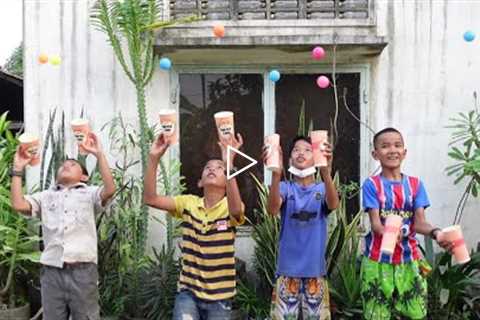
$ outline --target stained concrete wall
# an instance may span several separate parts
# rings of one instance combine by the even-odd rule
[[[366,121],[375,131],[391,124],[404,133],[408,149],[404,170],[408,174],[422,176],[433,204],[426,215],[434,223],[443,226],[450,224],[463,186],[454,186],[452,178],[446,176],[444,168],[453,162],[447,156],[450,131],[444,127],[449,124],[448,119],[457,112],[469,110],[473,104],[472,92],[477,89],[477,73],[480,69],[478,42],[466,43],[461,36],[468,29],[480,32],[480,4],[475,1],[441,1],[429,0],[393,1],[380,0],[375,2],[376,22],[373,33],[388,38],[388,44],[381,54],[360,50],[358,55],[349,55],[347,50],[342,52],[341,64],[361,64],[370,67],[368,103],[363,113]],[[27,130],[44,136],[47,124],[49,111],[56,107],[65,112],[67,122],[78,115],[83,108],[97,130],[120,111],[130,123],[136,124],[135,92],[133,87],[124,74],[104,36],[89,25],[89,8],[95,1],[28,1],[24,3],[25,71],[25,122]],[[169,74],[158,69],[147,91],[149,123],[156,121],[156,110],[167,105],[170,97]],[[480,233],[473,227],[479,224],[478,201],[471,201],[467,207],[463,224],[468,242],[472,246],[478,239]],[[284,46],[276,63],[297,64],[307,63],[308,49],[288,53]],[[248,234],[237,240],[238,255],[247,261],[251,258],[252,244]],[[59,54],[63,60],[61,66],[41,65],[36,61],[40,53]],[[274,46],[265,51],[252,46],[247,49],[254,51],[250,63],[267,63]],[[151,227],[150,244],[163,243],[164,228],[157,224]],[[363,156],[360,165],[372,173],[377,165],[370,157]],[[71,133],[67,129],[68,153],[73,154],[75,149]],[[28,178],[32,187],[38,179],[38,170],[30,170]],[[363,146],[368,146],[371,135],[362,140]],[[108,145],[106,134],[101,134],[104,145]],[[192,63],[203,64],[196,55]],[[176,50],[176,54],[182,56],[182,50]],[[111,163],[115,155],[109,155]],[[350,30],[355,36],[355,27]],[[245,65],[250,61],[240,60]]]
[[[449,119],[459,112],[466,112],[474,107],[473,91],[479,90],[477,79],[480,69],[480,52],[477,39],[471,43],[464,41],[463,34],[468,29],[480,33],[480,3],[476,1],[376,1],[378,34],[387,36],[389,43],[378,59],[372,59],[369,121],[374,129],[392,125],[400,129],[405,136],[408,152],[404,167],[406,173],[419,176],[423,179],[429,194],[432,205],[427,211],[427,218],[440,226],[445,226],[452,223],[458,201],[465,185],[454,186],[453,178],[446,175],[444,169],[453,163],[447,155],[449,148],[448,143],[452,130],[445,127],[450,124]],[[480,239],[477,226],[480,222],[479,200],[471,200],[467,206],[462,224],[469,244],[473,247]],[[373,171],[376,164],[370,161],[370,167]]]

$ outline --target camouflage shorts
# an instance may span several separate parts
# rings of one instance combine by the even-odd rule
[[[361,273],[362,281],[362,294],[364,319],[379,319],[386,320],[391,318],[393,310],[400,315],[413,319],[422,319],[426,317],[427,311],[427,284],[426,280],[422,275],[419,261],[414,261],[397,265],[377,262],[364,257],[362,263]]]

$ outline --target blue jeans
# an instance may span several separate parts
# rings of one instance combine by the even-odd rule
[[[221,300],[213,302],[209,302],[196,298],[190,291],[182,290],[176,296],[173,316],[173,320],[227,320],[231,318],[231,314],[232,304],[231,300]]]

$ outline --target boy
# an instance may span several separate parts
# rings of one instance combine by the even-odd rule
[[[273,215],[277,215],[281,210],[281,224],[278,263],[277,264],[277,279],[272,298],[272,307],[271,316],[273,320],[290,319],[297,320],[301,306],[303,310],[303,319],[330,319],[328,284],[326,280],[325,252],[327,232],[327,216],[330,211],[336,209],[339,203],[339,198],[331,176],[330,165],[319,169],[324,183],[315,183],[315,170],[311,141],[308,137],[298,136],[292,142],[289,154],[290,158],[290,165],[289,172],[294,175],[293,181],[280,181],[283,169],[281,167],[272,171],[272,183],[268,199],[268,212]],[[332,156],[331,145],[325,144],[325,154],[330,164]]]
[[[222,159],[212,159],[207,161],[198,184],[203,190],[203,197],[192,195],[182,195],[173,197],[157,195],[156,188],[157,167],[160,159],[169,146],[162,133],[151,146],[145,179],[144,198],[146,204],[159,209],[167,211],[176,218],[182,219],[182,268],[179,281],[179,291],[176,297],[173,318],[175,320],[189,320],[212,319],[223,320],[230,319],[231,315],[232,299],[235,294],[235,266],[234,249],[235,227],[244,223],[244,207],[235,178],[226,179],[226,161],[230,160],[230,169],[233,165],[234,152],[227,160],[227,145],[219,143],[222,151]],[[235,148],[239,149],[243,142],[239,134],[238,140],[232,137],[230,145]]]
[[[13,209],[27,215],[40,218],[41,222],[44,246],[40,261],[42,265],[40,281],[43,311],[43,320],[66,320],[71,316],[73,320],[88,319],[100,319],[99,304],[98,305],[97,240],[95,214],[102,210],[115,191],[114,181],[106,159],[95,134],[91,133],[89,137],[89,143],[84,145],[85,150],[97,158],[99,170],[103,181],[104,187],[87,186],[88,172],[80,163],[72,159],[66,160],[58,170],[56,177],[56,184],[48,190],[24,196],[22,189],[22,177],[25,167],[30,161],[17,148],[11,173],[12,178],[11,189],[11,200]]]
[[[406,155],[406,151],[401,133],[393,128],[386,128],[375,134],[373,141],[374,147],[372,155],[375,160],[380,161],[381,167],[381,173],[366,180],[362,186],[363,198],[363,209],[369,213],[371,232],[366,236],[364,257],[362,263],[362,290],[364,319],[390,319],[393,310],[410,319],[423,319],[426,315],[427,282],[420,272],[419,267],[420,253],[416,233],[430,236],[436,240],[441,229],[432,227],[425,219],[425,210],[430,204],[423,184],[418,178],[405,175],[401,171],[401,164]],[[392,255],[382,254],[380,248],[384,229],[385,217],[390,214],[397,214],[403,218],[403,223],[397,244]],[[449,244],[441,242],[440,246],[449,248]]]

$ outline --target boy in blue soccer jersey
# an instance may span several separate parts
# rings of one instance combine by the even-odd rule
[[[272,172],[272,183],[268,199],[268,210],[271,215],[281,214],[281,224],[279,250],[277,269],[277,279],[272,298],[271,318],[275,320],[291,319],[296,320],[302,308],[304,320],[325,319],[330,319],[328,284],[325,278],[326,274],[325,252],[327,233],[327,214],[332,210],[336,209],[339,203],[339,198],[331,176],[331,164],[332,152],[329,144],[325,144],[325,153],[330,166],[320,168],[320,173],[324,182],[319,183],[315,182],[315,170],[311,141],[308,137],[298,136],[292,142],[289,154],[291,164],[289,171],[295,177],[290,181],[281,181],[283,167],[276,169]]]
[[[436,240],[441,231],[426,221],[425,210],[430,204],[425,188],[419,178],[405,175],[401,171],[401,164],[406,155],[406,151],[401,133],[393,128],[385,128],[374,135],[374,148],[372,155],[375,160],[380,161],[382,170],[380,174],[369,178],[362,184],[363,202],[363,209],[369,213],[371,232],[366,236],[364,256],[362,263],[362,292],[364,319],[390,319],[393,310],[410,319],[422,319],[427,315],[426,306],[427,284],[426,279],[421,275],[419,263],[421,259],[416,233],[430,236]],[[392,255],[382,253],[380,249],[385,226],[385,217],[390,214],[400,215],[403,219],[403,224],[397,244]],[[438,242],[442,247],[450,249],[450,243]]]

